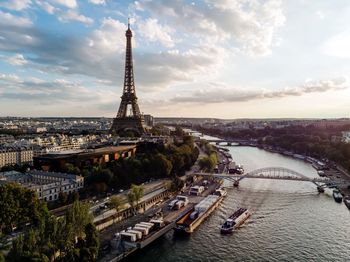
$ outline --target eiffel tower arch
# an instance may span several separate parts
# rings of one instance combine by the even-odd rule
[[[130,29],[130,25],[128,22],[128,28],[126,32],[126,47],[125,66],[124,85],[123,89],[123,93],[121,97],[121,101],[117,115],[114,119],[110,132],[120,134],[124,132],[132,132],[137,135],[141,135],[145,132],[144,119],[141,113],[138,105],[134,81],[132,50],[131,40],[132,36],[132,32]]]

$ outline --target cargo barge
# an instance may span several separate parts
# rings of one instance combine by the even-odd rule
[[[187,213],[180,219],[176,223],[174,230],[177,232],[192,233],[204,220],[206,218],[216,209],[223,200],[226,194],[222,190],[216,191],[214,195],[209,195],[196,205]],[[219,193],[222,191],[222,194]]]

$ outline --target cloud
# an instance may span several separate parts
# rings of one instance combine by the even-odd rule
[[[59,20],[63,22],[74,21],[80,22],[85,24],[88,25],[90,25],[95,21],[91,18],[90,18],[78,13],[76,10],[68,10],[65,12],[59,12],[58,17]]]
[[[0,10],[0,18],[1,16],[0,23],[0,27],[13,27],[11,26],[18,27],[28,27],[32,26],[32,22],[30,19],[13,15],[9,13],[4,12]]]
[[[104,0],[87,0],[91,3],[97,5],[102,5],[106,4],[106,1]]]
[[[41,0],[37,0],[36,2],[38,6],[39,6],[46,12],[52,15],[56,15],[59,21],[66,23],[67,22],[73,21],[80,22],[84,24],[89,25],[93,24],[94,20],[91,18],[83,15],[79,13],[78,9],[73,9],[63,10],[52,5],[47,2]],[[74,1],[59,1],[61,4],[68,5],[69,8],[76,8],[77,6],[76,2]]]
[[[55,102],[79,102],[83,101],[85,102],[98,101],[102,96],[98,93],[93,93],[80,84],[62,79],[56,79],[52,81],[49,81],[36,78],[26,79],[22,79],[16,75],[12,75],[0,74],[0,91],[2,90],[1,98],[6,99],[24,100],[26,101],[30,100],[48,104]]]
[[[100,28],[93,31],[87,39],[88,46],[97,52],[108,53],[110,54],[114,52],[120,52],[118,53],[124,52],[125,44],[125,37],[126,25],[122,23],[117,20],[108,17],[103,19]]]
[[[56,10],[58,10],[57,8],[47,2],[41,0],[37,0],[36,3],[38,5],[45,11],[50,14],[54,14]]]
[[[37,44],[36,31],[37,30],[33,30],[33,25],[32,21],[27,18],[22,17],[13,15],[12,14],[3,12],[0,9],[0,50],[2,51],[18,53],[24,53],[26,49],[36,44]]]
[[[19,11],[26,9],[32,4],[31,0],[9,0],[9,1],[2,3],[0,3],[0,7],[1,7],[12,10]]]
[[[70,8],[74,8],[78,7],[78,5],[76,1],[77,0],[51,0],[52,3],[54,3]]]
[[[341,58],[350,58],[350,48],[349,50],[350,42],[350,31],[348,30],[347,30],[333,36],[328,39],[321,47],[321,52],[322,52],[327,55],[336,57]]]
[[[275,38],[275,31],[284,24],[285,18],[283,14],[281,1],[277,0],[267,0],[261,1],[257,0],[235,1],[220,0],[218,1],[206,1],[200,5],[193,5],[182,0],[166,1],[156,1],[144,0],[142,1],[136,1],[134,5],[136,12],[145,12],[145,10],[160,18],[166,19],[169,25],[175,28],[181,29],[205,42],[213,44],[235,46],[240,51],[253,56],[261,56],[269,54],[272,46],[276,43]]]
[[[50,32],[45,32],[33,27],[25,29],[17,26],[9,32],[0,28],[0,35],[6,35],[6,41],[0,42],[0,48],[18,53],[24,51],[35,55],[28,58],[32,67],[44,72],[66,75],[76,74],[94,77],[100,80],[111,83],[117,86],[122,86],[124,70],[125,36],[126,25],[112,18],[104,18],[100,26],[84,38],[76,38],[72,36],[58,36]],[[136,87],[144,91],[153,91],[165,88],[175,83],[194,81],[197,77],[210,76],[214,75],[222,63],[226,55],[223,48],[203,44],[191,49],[180,51],[175,49],[167,51],[156,52],[148,51],[141,53],[134,53]],[[26,43],[23,39],[24,33],[28,39]]]
[[[16,54],[12,56],[7,58],[6,60],[9,64],[14,65],[24,65],[28,63],[28,62],[24,57],[22,54]]]
[[[320,20],[324,20],[326,16],[324,12],[320,10],[318,10],[317,12],[316,10],[316,15]]]
[[[203,104],[212,103],[219,103],[242,102],[260,99],[273,98],[278,98],[294,96],[301,96],[310,93],[317,93],[329,91],[334,91],[346,89],[350,87],[349,81],[344,77],[327,80],[322,80],[316,81],[308,80],[299,86],[293,87],[289,87],[279,90],[247,90],[228,86],[222,83],[218,83],[202,84],[207,87],[185,95],[178,95],[171,99],[170,102],[177,103],[199,103]]]
[[[142,37],[151,42],[156,42],[160,43],[166,47],[170,48],[174,47],[174,42],[170,34],[172,30],[168,26],[164,26],[160,25],[157,19],[149,18],[145,21],[137,24],[138,26],[138,31]]]
[[[13,74],[0,74],[0,81],[3,81],[13,83],[20,83],[21,81],[19,77],[17,75]]]

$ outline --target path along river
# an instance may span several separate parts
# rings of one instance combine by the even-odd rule
[[[228,195],[219,208],[213,212],[209,218],[189,237],[179,237],[170,232],[150,246],[128,259],[130,261],[165,261],[271,261],[350,261],[350,213],[344,204],[339,204],[334,201],[330,189],[322,194],[318,193],[314,184],[307,182],[263,180],[259,179],[243,179],[238,188],[234,188],[231,183],[225,181],[224,185],[228,186]],[[235,162],[244,166],[246,172],[254,170],[258,168],[274,166],[289,168],[310,177],[318,177],[316,171],[306,162],[252,147],[230,146],[229,150]],[[238,207],[248,207],[252,214],[251,218],[240,228],[231,235],[221,235],[219,228],[226,218]]]

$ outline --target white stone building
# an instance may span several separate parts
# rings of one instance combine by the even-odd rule
[[[7,165],[13,165],[17,164],[19,165],[28,164],[32,164],[33,162],[33,149],[28,147],[0,147],[0,168]]]
[[[19,172],[14,171],[4,172],[0,173],[0,182],[5,183],[11,182],[15,182],[19,184],[36,192],[39,199],[43,199],[45,201],[51,201],[58,200],[59,193],[62,192],[69,194],[79,190],[84,187],[84,177],[65,173],[48,172],[35,170],[33,170],[24,174]]]

